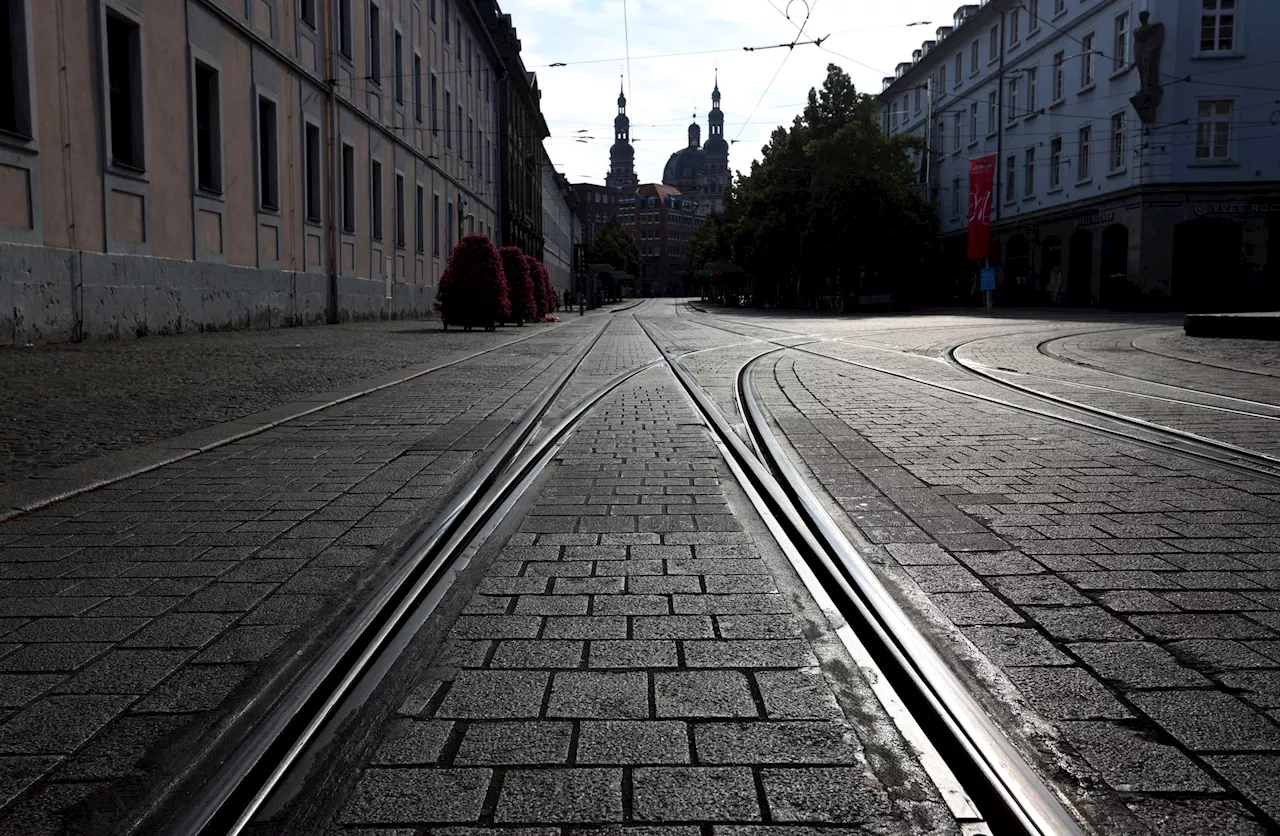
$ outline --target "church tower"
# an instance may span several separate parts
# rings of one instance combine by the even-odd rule
[[[707,177],[707,198],[711,207],[718,211],[723,211],[724,193],[730,183],[730,178],[728,162],[729,146],[724,137],[724,115],[721,109],[721,94],[718,87],[718,72],[712,94],[712,109],[708,116],[708,138],[703,147]]]
[[[627,192],[635,189],[638,185],[638,177],[635,172],[634,159],[634,150],[630,142],[629,120],[626,114],[626,99],[620,86],[620,94],[617,101],[618,113],[615,119],[615,140],[610,150],[610,170],[606,177],[606,185]]]

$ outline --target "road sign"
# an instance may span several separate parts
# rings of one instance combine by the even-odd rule
[[[981,268],[980,275],[980,290],[985,291],[992,291],[996,289],[996,269],[990,267],[986,268]]]

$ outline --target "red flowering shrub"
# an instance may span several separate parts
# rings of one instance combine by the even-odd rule
[[[507,281],[510,304],[509,318],[519,324],[528,321],[538,321],[536,297],[533,279],[525,256],[519,248],[514,246],[506,246],[500,250]]]
[[[545,269],[539,260],[531,256],[525,256],[531,278],[531,283],[533,287],[536,307],[536,321],[544,321],[546,314],[546,305],[545,292],[542,279]]]
[[[548,316],[556,311],[558,306],[558,296],[551,282],[548,271],[544,263],[539,262],[539,270],[541,285],[541,291],[544,301],[544,316]]]
[[[495,323],[507,319],[509,315],[509,304],[503,262],[496,247],[486,235],[472,234],[462,238],[451,254],[437,293],[436,307],[440,310],[445,329],[451,324],[467,327],[480,326],[491,329]]]

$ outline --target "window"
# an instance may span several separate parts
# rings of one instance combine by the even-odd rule
[[[467,147],[467,159],[470,164],[474,165],[475,157],[475,137],[474,120],[468,116]]]
[[[485,145],[485,157],[490,160],[490,162],[486,169],[487,175],[486,182],[491,184],[493,181],[493,172],[494,166],[492,162],[491,152],[491,145],[490,141],[486,140]]]
[[[1091,87],[1094,83],[1094,36],[1092,33],[1083,37],[1081,41],[1082,51],[1081,89]]]
[[[1066,12],[1066,0],[1054,0],[1054,15],[1056,16]]]
[[[354,147],[343,142],[342,149],[342,225],[345,232],[354,233],[356,228],[356,196]]]
[[[0,0],[0,22],[4,22],[8,37],[0,38],[0,131],[24,138],[32,138],[32,129],[30,112],[29,61],[26,51],[26,33],[25,6],[22,0]]]
[[[472,58],[472,42],[469,37],[467,41],[466,58],[466,66],[468,75],[472,75],[473,71]]]
[[[439,257],[441,252],[440,239],[440,196],[437,194],[433,194],[432,205],[432,248],[433,256]]]
[[[372,236],[375,240],[382,240],[383,236],[382,177],[382,167],[380,161],[372,160],[371,167],[370,200]]]
[[[1232,103],[1229,99],[1220,101],[1201,101],[1197,103],[1197,128],[1196,159],[1201,160],[1221,160],[1229,158],[1230,125],[1232,112]]]
[[[1025,74],[1027,86],[1026,103],[1026,114],[1033,115],[1036,111],[1038,102],[1037,101],[1038,68],[1033,67],[1027,69]]]
[[[431,23],[437,22],[437,5],[436,0],[429,0],[429,19]]]
[[[352,13],[351,4],[353,0],[338,0],[339,49],[342,55],[349,59],[353,57]]]
[[[381,36],[380,11],[377,5],[370,3],[368,9],[369,31],[368,55],[369,75],[369,80],[375,84],[381,85]]]
[[[1024,157],[1024,197],[1030,197],[1035,195],[1035,146],[1025,148]]]
[[[1028,34],[1036,33],[1039,29],[1039,14],[1038,12],[1039,0],[1026,0],[1026,6],[1028,14]]]
[[[1129,30],[1129,13],[1125,12],[1118,15],[1115,19],[1115,26],[1113,48],[1114,70],[1118,71],[1127,67],[1130,35]]]
[[[1054,54],[1053,63],[1053,94],[1052,98],[1054,103],[1063,101],[1065,96],[1064,71],[1065,52],[1060,51]]]
[[[952,150],[957,152],[961,149],[962,135],[962,126],[963,116],[961,111],[957,110],[953,116],[953,145]]]
[[[1016,121],[1018,112],[1018,105],[1020,81],[1019,76],[1015,75],[1009,79],[1006,119],[1008,123],[1012,123]]]
[[[1008,46],[1013,47],[1019,43],[1020,31],[1020,7],[1015,7],[1009,11],[1007,30],[1008,38]]]
[[[1237,0],[1202,0],[1202,8],[1200,35],[1200,51],[1209,52],[1228,52],[1234,50],[1235,10]]]
[[[1007,202],[1011,202],[1015,200],[1016,196],[1016,171],[1017,159],[1015,155],[1009,155],[1006,160],[1005,175],[1006,175],[1005,192],[1005,198]]]
[[[403,39],[400,31],[395,31],[393,38],[393,68],[395,97],[397,104],[404,105]]]
[[[430,127],[433,135],[438,134],[439,128],[439,123],[438,84],[436,75],[433,72],[430,77],[429,96],[428,106],[430,113]]]
[[[462,28],[460,18],[455,16],[454,21],[454,29],[460,42],[462,38]],[[460,45],[455,51],[455,57],[460,66],[462,62],[462,50]],[[459,221],[459,234],[461,237],[461,221]]]
[[[976,143],[979,137],[979,130],[978,107],[977,103],[970,104],[969,115],[969,119],[970,123],[969,130],[971,142]]]
[[[450,21],[449,4],[448,0],[443,0],[443,18],[444,22],[443,31],[443,38],[445,43],[449,43],[451,38],[450,29]]]
[[[922,89],[918,87],[915,89],[914,106],[914,111],[917,115],[921,112],[922,94]],[[903,112],[906,113],[905,102],[904,104]]]
[[[998,108],[997,92],[993,89],[988,95],[988,118],[987,122],[988,128],[988,136],[994,136],[997,130]]]
[[[454,208],[452,202],[446,202],[447,209],[445,217],[446,230],[445,243],[446,246],[451,252],[453,247],[454,225]]]
[[[964,59],[963,52],[958,52],[955,57],[954,62],[954,88],[960,88],[963,74],[963,63]]]
[[[422,61],[421,56],[415,54],[414,58],[413,87],[414,108],[415,120],[420,123],[423,121],[422,106],[423,108],[422,91]]]
[[[419,184],[416,186],[415,213],[415,251],[422,255],[425,251],[425,233],[424,210],[425,197],[423,185]]]
[[[451,93],[446,90],[445,95],[445,106],[444,110],[445,122],[444,126],[445,144],[447,148],[452,148],[452,127],[451,123],[452,101]]]
[[[479,153],[479,157],[476,161],[477,167],[477,177],[483,180],[484,174],[484,166],[487,153],[487,146],[482,129],[477,132],[476,145],[476,149]]]
[[[197,62],[194,67],[195,80],[195,100],[194,104],[197,171],[197,185],[201,190],[220,194],[222,190],[221,165],[220,118],[218,73],[210,67]]]
[[[463,137],[463,113],[461,103],[457,107],[457,120],[456,124],[457,130],[457,148],[459,156],[461,156],[464,148]]]
[[[1077,167],[1078,177],[1080,181],[1088,180],[1091,176],[1091,126],[1085,125],[1078,130],[1078,163]]]
[[[960,218],[961,200],[960,179],[953,177],[952,186],[952,195],[951,212],[952,218]]]
[[[1115,113],[1111,119],[1111,142],[1109,162],[1111,172],[1122,170],[1125,166],[1125,118],[1123,113]]]
[[[318,224],[322,219],[321,207],[321,147],[319,126],[306,122],[304,130],[304,156],[305,178],[304,183],[305,193],[304,197],[306,220]]]
[[[394,211],[395,233],[395,247],[404,249],[406,241],[406,224],[404,178],[402,174],[396,173],[395,178]]]
[[[999,35],[998,26],[991,26],[989,34],[989,61],[994,61],[998,59],[999,55]]]
[[[945,95],[945,91],[947,84],[947,69],[946,65],[939,66],[938,75],[938,97]]]
[[[1054,190],[1061,187],[1061,175],[1062,153],[1063,142],[1060,136],[1051,140],[1050,149],[1050,190]]]
[[[315,27],[316,0],[300,0],[300,16],[303,22],[314,29]]]
[[[279,209],[278,139],[277,130],[277,108],[274,102],[259,95],[258,102],[258,167],[260,207],[264,210],[274,211]]]
[[[934,146],[930,151],[934,154],[941,154],[945,151],[946,143],[946,122],[940,119],[935,125],[935,141]]]
[[[141,67],[140,26],[117,15],[108,12],[106,22],[111,159],[114,164],[140,171],[145,168],[143,140],[143,99],[141,93]]]

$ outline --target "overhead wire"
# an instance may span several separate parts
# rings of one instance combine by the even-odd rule
[[[806,0],[800,0],[806,4],[806,13],[804,21],[797,29],[797,33],[782,61],[762,93],[756,104],[752,109],[739,131],[730,142],[735,145],[739,140],[743,131],[750,123],[756,112],[789,59],[794,52],[794,48],[803,36],[805,28],[811,17],[813,9],[817,4],[817,0],[810,6]],[[773,8],[783,14],[786,19],[794,24],[786,13],[776,7],[771,0],[767,0]]]

